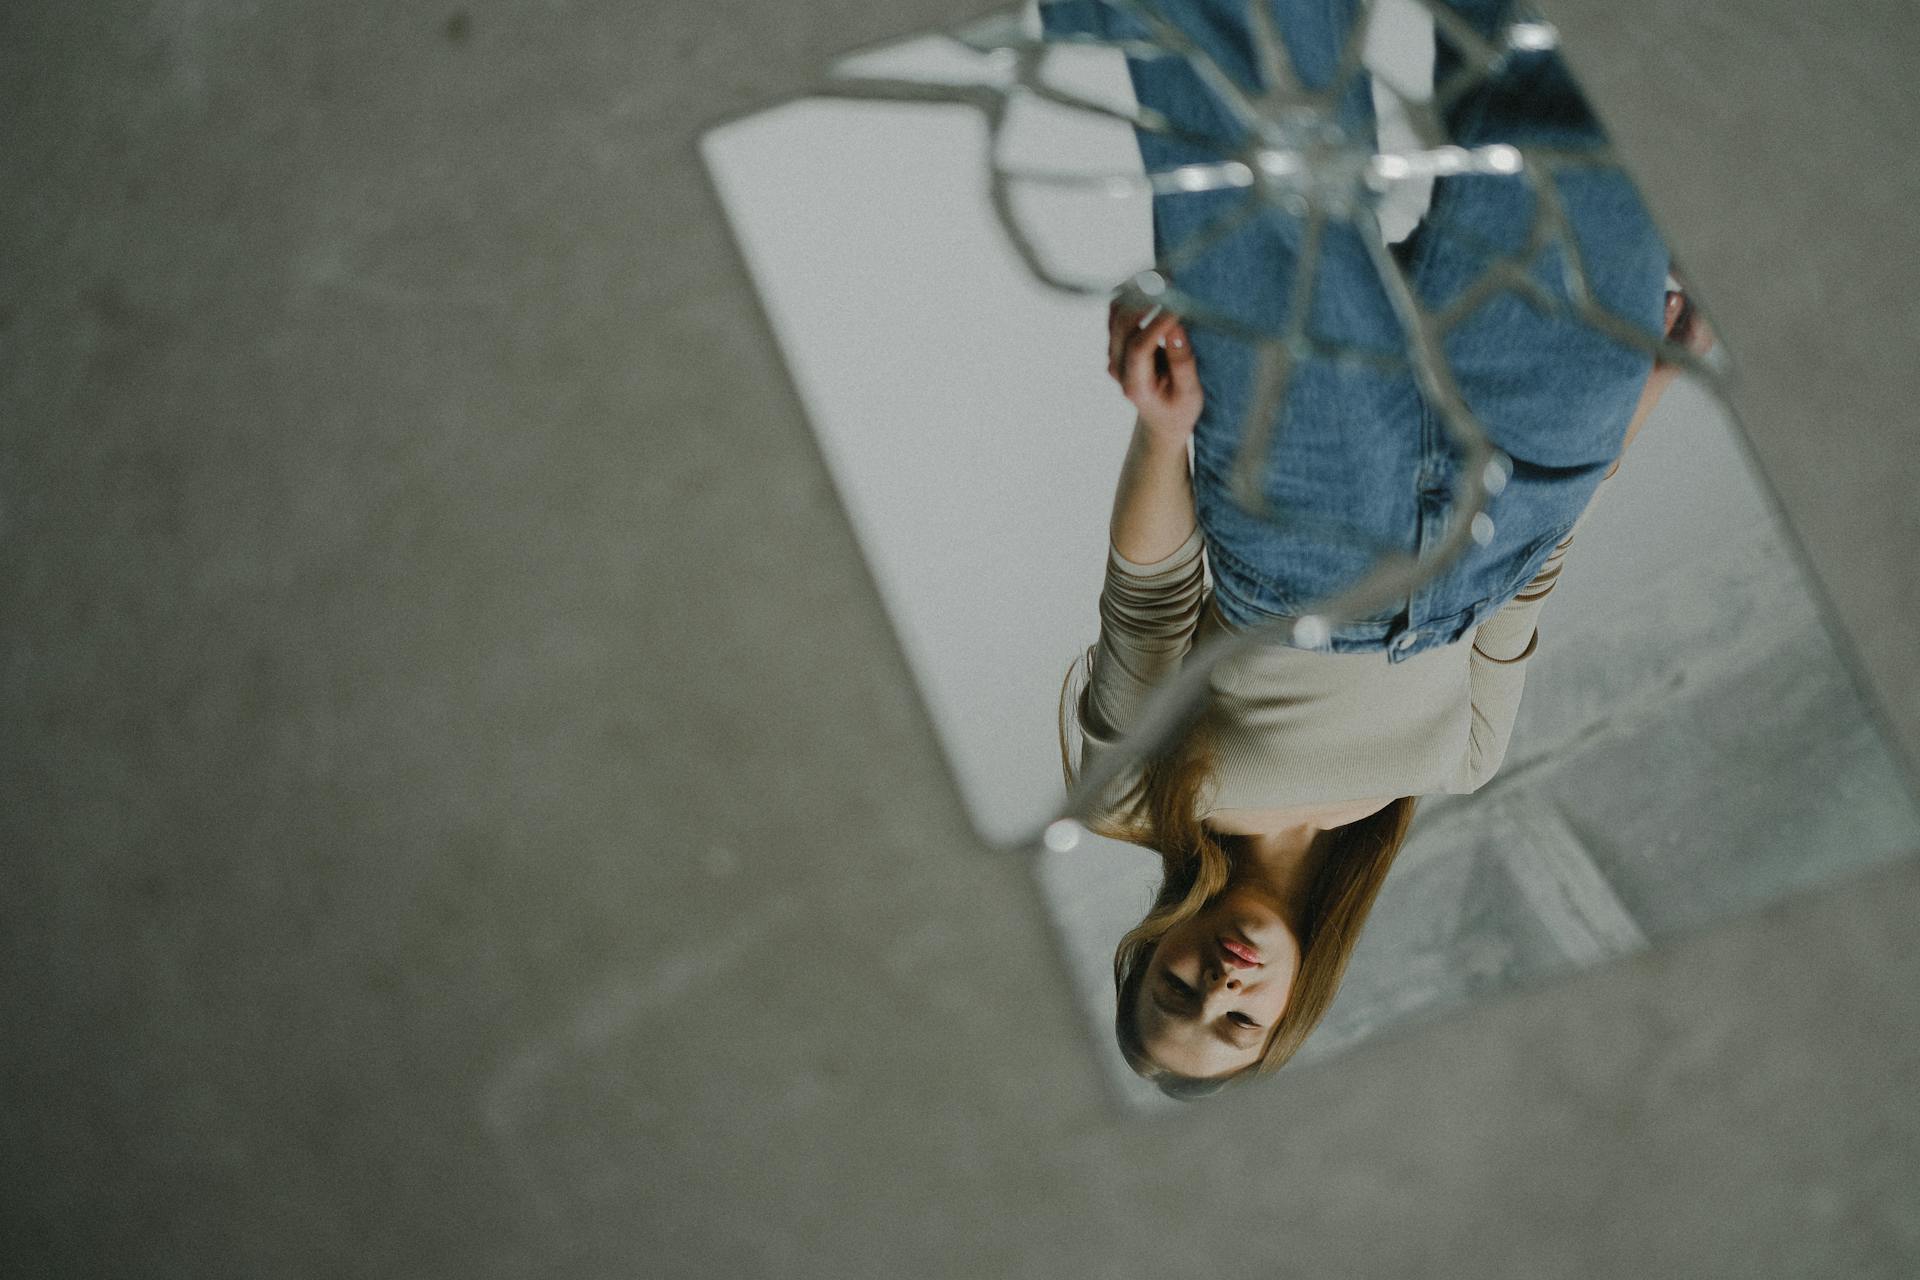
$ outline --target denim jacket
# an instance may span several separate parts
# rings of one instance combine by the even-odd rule
[[[1336,625],[1326,646],[1337,652],[1383,651],[1394,662],[1465,637],[1526,585],[1571,528],[1616,457],[1653,360],[1577,315],[1575,298],[1652,337],[1659,335],[1668,255],[1631,183],[1600,152],[1606,140],[1557,54],[1516,52],[1444,113],[1451,140],[1465,147],[1499,143],[1590,157],[1547,176],[1567,239],[1542,241],[1534,160],[1522,174],[1443,176],[1414,235],[1385,250],[1365,217],[1328,217],[1309,263],[1310,232],[1282,202],[1263,202],[1249,217],[1248,190],[1161,193],[1153,202],[1155,255],[1190,311],[1188,329],[1205,400],[1194,438],[1194,495],[1222,617],[1237,628],[1303,614],[1357,581],[1384,551],[1425,555],[1448,533],[1459,452],[1404,355],[1410,346],[1381,272],[1395,272],[1431,316],[1450,315],[1436,332],[1452,383],[1503,458],[1478,539],[1444,570],[1377,615]],[[1137,99],[1174,127],[1135,132],[1147,171],[1257,157],[1245,127],[1181,57],[1128,58]],[[1236,499],[1233,475],[1259,391],[1262,346],[1249,335],[1282,335],[1302,287],[1312,351],[1297,353],[1256,461],[1260,498],[1251,511]],[[1291,0],[1274,11],[1296,73],[1308,87],[1328,87],[1358,10],[1354,0]],[[1242,0],[1155,0],[1154,7],[1229,76],[1250,87],[1256,80]],[[1052,0],[1041,7],[1047,34],[1139,38],[1147,33],[1135,18],[1097,0]],[[1369,79],[1361,74],[1342,86],[1318,127],[1370,151],[1376,146]],[[1452,6],[1486,35],[1505,19],[1505,0],[1452,0]],[[1472,295],[1494,266],[1520,267],[1528,283]],[[1436,50],[1437,75],[1455,67],[1454,51],[1443,41]],[[1360,361],[1327,358],[1329,350],[1364,354]]]

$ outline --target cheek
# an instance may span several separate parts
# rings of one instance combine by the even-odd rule
[[[1278,964],[1270,964],[1264,974],[1258,990],[1250,994],[1266,1016],[1262,1020],[1269,1023],[1283,1012],[1290,1002],[1292,987],[1298,976],[1298,966],[1290,950],[1281,956]]]
[[[1169,959],[1191,960],[1198,955],[1200,948],[1220,932],[1222,924],[1215,911],[1210,908],[1181,923],[1162,937],[1158,950]]]
[[[1289,1002],[1292,975],[1290,971],[1284,977],[1271,979],[1265,984],[1259,994],[1259,1003],[1266,1016],[1263,1020],[1269,1025],[1283,1014]]]

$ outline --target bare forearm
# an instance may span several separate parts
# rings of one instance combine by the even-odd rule
[[[1141,564],[1154,564],[1179,550],[1196,527],[1186,441],[1155,434],[1140,422],[1136,424],[1116,490],[1110,530],[1113,547],[1123,558]]]
[[[1696,359],[1704,357],[1716,343],[1713,331],[1687,301],[1683,293],[1670,291],[1667,296],[1665,336],[1668,343],[1680,345]],[[1666,391],[1683,371],[1682,364],[1662,359],[1656,361],[1643,387],[1622,443],[1622,456],[1637,434]],[[1608,476],[1619,470],[1617,460]]]

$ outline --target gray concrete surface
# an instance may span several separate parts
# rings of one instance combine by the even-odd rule
[[[790,93],[835,53],[988,6],[584,3],[403,11],[287,3],[18,3],[0,9],[0,524],[5,646],[0,688],[0,1270],[15,1276],[1106,1276],[1179,1274],[1903,1276],[1920,1260],[1916,863],[1376,1045],[1280,1088],[1153,1120],[1121,1120],[1105,1103],[1024,865],[974,847],[694,156],[701,127]],[[1900,736],[1920,744],[1912,426],[1920,369],[1910,358],[1920,264],[1886,244],[1916,203],[1915,24],[1892,2],[1850,6],[1846,20],[1784,0],[1566,0],[1550,8],[1748,370],[1742,409]]]

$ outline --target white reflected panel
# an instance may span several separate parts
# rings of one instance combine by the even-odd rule
[[[1061,679],[1072,657],[1092,639],[1106,540],[1106,511],[1133,414],[1105,376],[1105,303],[1063,295],[1033,282],[1009,250],[986,197],[983,127],[967,109],[809,101],[773,110],[709,133],[702,146],[830,468],[976,824],[990,840],[1015,840],[1036,830],[1062,797],[1054,714]],[[1082,226],[1082,252],[1118,263],[1150,261],[1149,206],[1143,199],[1111,201],[1102,220]],[[1089,168],[1141,166],[1129,130],[1083,125],[1074,139]],[[951,65],[949,42],[928,38],[861,62],[907,75]],[[1091,52],[1080,66],[1100,93],[1131,95],[1120,58]]]
[[[1012,253],[988,200],[985,128],[966,108],[812,100],[793,103],[711,131],[702,148],[827,461],[977,828],[996,843],[1030,837],[1063,799],[1054,719],[1060,681],[1071,659],[1093,639],[1111,493],[1134,414],[1105,375],[1105,302],[1066,295],[1035,282]],[[1049,249],[1090,275],[1103,266],[1115,281],[1152,262],[1149,202],[1143,197],[1071,200],[1071,221],[1033,217]],[[1008,132],[1008,161],[1094,172],[1140,172],[1139,152],[1126,126],[1032,102]],[[982,59],[942,37],[925,37],[842,62],[862,74],[963,80],[986,73]],[[1401,21],[1381,25],[1368,55],[1397,85],[1416,85],[1431,73],[1431,26],[1419,9],[1400,3]],[[1054,80],[1093,100],[1130,108],[1132,88],[1118,52],[1082,48],[1054,54]],[[1412,186],[1381,217],[1390,239],[1405,234],[1419,218],[1426,187]],[[1412,139],[1396,106],[1380,97],[1383,144]]]

